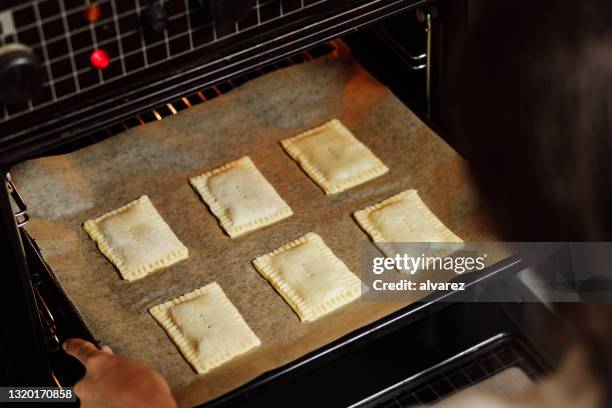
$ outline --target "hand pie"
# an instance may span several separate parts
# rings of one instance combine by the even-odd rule
[[[164,303],[151,308],[150,312],[164,329],[186,359],[198,373],[204,373],[260,345],[260,340],[249,327],[236,308],[227,298],[219,285],[215,282]]]
[[[281,144],[286,151],[323,190],[327,194],[339,193],[378,177],[388,172],[388,168],[338,120],[334,119],[320,126],[288,139],[282,140]]]
[[[99,249],[117,268],[124,279],[130,281],[141,278],[150,273],[160,268],[171,265],[181,260],[188,258],[188,250],[179,240],[159,214],[151,202],[148,196],[145,195],[115,210],[96,218],[85,222],[83,228],[86,232],[97,244]]]
[[[259,171],[248,156],[246,156],[238,160],[231,162],[204,174],[190,179],[191,184],[201,196],[230,237],[234,238],[249,232],[285,219],[293,214],[291,209]]]
[[[361,293],[361,280],[352,273],[340,259],[336,257],[319,236],[313,233],[309,233],[287,244],[268,254],[256,258],[253,262],[254,266],[264,278],[268,280],[294,310],[302,321],[313,321],[359,297]]]
[[[451,231],[433,214],[419,196],[416,190],[411,189],[393,196],[379,203],[358,211],[353,214],[359,224],[372,238],[377,245],[387,256],[391,257],[400,252],[401,245],[392,243],[460,243],[464,241]]]

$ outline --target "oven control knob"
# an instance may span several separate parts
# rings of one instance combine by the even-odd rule
[[[42,66],[38,58],[31,49],[24,45],[19,43],[13,43],[0,48],[0,102],[7,104],[16,104],[25,103],[37,93],[41,87],[43,78],[42,73]]]
[[[156,5],[151,5],[144,10],[141,14],[141,19],[143,27],[146,31],[153,32],[162,32],[166,29],[168,18],[166,10],[162,6]]]
[[[240,21],[247,17],[252,11],[255,4],[255,0],[200,0],[200,4],[204,7],[208,7],[211,16],[214,20],[228,22]]]

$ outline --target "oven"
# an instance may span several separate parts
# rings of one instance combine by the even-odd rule
[[[155,0],[49,0],[25,1],[1,0],[0,5],[0,162],[5,180],[0,193],[0,238],[2,318],[0,322],[0,378],[2,385],[37,386],[72,386],[83,373],[81,367],[61,351],[61,342],[70,337],[98,340],[41,252],[36,237],[28,229],[28,197],[20,194],[20,180],[11,179],[11,168],[28,160],[69,153],[104,141],[146,124],[164,120],[208,103],[253,80],[287,67],[350,55],[428,125],[454,146],[450,107],[444,103],[453,79],[452,66],[459,63],[472,11],[470,1],[376,0]],[[564,347],[560,340],[552,348],[542,332],[543,322],[554,324],[555,316],[521,281],[518,274],[534,264],[529,260],[515,255],[477,273],[462,276],[469,290],[461,293],[434,293],[342,336],[209,401],[192,401],[210,406],[401,406],[432,402],[511,367],[518,367],[534,381],[555,365]],[[512,302],[472,302],[474,298],[510,285],[513,289]]]

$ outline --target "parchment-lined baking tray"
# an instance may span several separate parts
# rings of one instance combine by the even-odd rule
[[[119,353],[137,358],[159,370],[168,380],[181,406],[208,401],[274,368],[279,367],[346,334],[403,307],[415,299],[394,303],[356,302],[316,322],[304,325],[276,292],[251,266],[250,260],[310,231],[319,234],[333,251],[356,273],[361,274],[363,246],[370,241],[350,214],[408,188],[415,188],[434,213],[457,234],[468,241],[491,241],[495,239],[483,220],[462,159],[383,86],[352,60],[333,59],[298,65],[258,78],[217,99],[156,122],[141,126],[70,154],[39,159],[20,164],[12,170],[13,178],[32,211],[28,231],[37,241],[48,264],[96,337]],[[213,281],[217,281],[263,343],[260,348],[205,375],[197,376],[147,310],[153,306]],[[81,229],[82,222],[125,204],[143,194],[149,195],[155,207],[190,251],[190,259],[134,282],[124,281]],[[231,241],[188,183],[188,178],[242,156],[248,154],[296,214],[282,223]],[[326,196],[285,153],[278,142],[334,118],[338,118],[390,168],[389,173],[371,182],[336,196]]]

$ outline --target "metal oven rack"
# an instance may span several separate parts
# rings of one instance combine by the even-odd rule
[[[399,408],[422,405],[430,405],[500,373],[505,370],[514,367],[519,369],[534,382],[537,382],[544,372],[540,362],[535,358],[533,353],[522,341],[510,336],[502,335],[497,336],[430,369],[409,378],[376,394],[352,407],[375,408]]]

